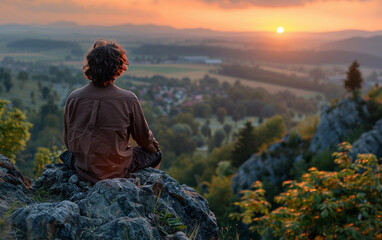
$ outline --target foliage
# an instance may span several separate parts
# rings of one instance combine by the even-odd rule
[[[210,151],[215,148],[221,146],[223,142],[226,137],[226,134],[224,130],[220,129],[216,130],[212,138],[213,139],[210,139],[209,149]]]
[[[231,186],[232,184],[232,175],[228,176],[213,176],[211,182],[205,183],[208,187],[208,193],[204,194],[204,197],[208,200],[211,211],[214,212],[220,226],[226,226],[233,223],[229,217],[230,212],[234,211],[235,207],[233,204],[237,199],[236,195],[233,195]]]
[[[380,196],[382,189],[382,166],[373,154],[361,154],[353,163],[350,157],[351,145],[343,142],[340,147],[340,152],[333,153],[334,161],[342,170],[329,172],[322,171],[312,168],[302,178],[302,182],[292,181],[283,182],[287,190],[274,199],[281,206],[271,211],[271,207],[265,198],[265,193],[260,182],[256,182],[253,186],[255,190],[243,191],[241,201],[236,203],[243,211],[242,213],[232,213],[231,217],[238,219],[249,225],[251,230],[263,235],[270,231],[277,237],[281,239],[382,239],[382,200]]]
[[[45,165],[48,164],[57,162],[61,153],[62,153],[64,149],[63,146],[60,151],[56,146],[51,147],[53,148],[39,147],[38,147],[37,151],[34,156],[34,168],[33,170],[36,178],[41,176],[42,173]]]
[[[227,112],[225,108],[224,107],[220,107],[220,109],[219,107],[216,113],[217,119],[222,125],[224,123],[226,115],[227,115]]]
[[[184,231],[187,227],[182,223],[180,218],[176,216],[172,213],[168,211],[168,209],[165,210],[167,211],[162,210],[159,214],[159,218],[157,227],[161,233],[165,236],[176,233],[178,231]],[[158,214],[157,211],[156,214]]]
[[[347,78],[344,82],[344,86],[347,91],[353,94],[353,98],[356,100],[358,96],[360,90],[362,86],[361,86],[363,81],[361,73],[359,69],[360,64],[356,61],[354,61],[349,68],[347,74]]]
[[[256,142],[256,136],[254,132],[254,128],[250,122],[246,122],[244,128],[239,131],[237,140],[235,143],[231,158],[232,160],[232,164],[234,167],[238,167],[244,162],[255,152]]]
[[[8,93],[10,93],[9,92],[13,86],[13,84],[11,72],[9,69],[0,68],[0,81],[2,81],[5,88]]]
[[[204,124],[201,128],[201,131],[204,136],[208,138],[212,137],[211,136],[211,128],[206,124],[208,123]]]
[[[282,117],[278,115],[274,116],[274,117],[267,119],[264,123],[254,129],[250,122],[246,123],[243,129],[239,130],[237,141],[235,142],[234,149],[231,156],[232,164],[234,167],[238,167],[247,160],[252,154],[257,152],[261,149],[265,149],[269,144],[281,138],[285,133],[286,128]]]
[[[312,139],[316,131],[318,123],[319,123],[319,117],[317,116],[311,116],[299,122],[297,126],[295,127],[295,131],[301,136],[303,140],[308,140]]]
[[[224,130],[226,134],[227,139],[227,143],[228,142],[230,134],[232,130],[232,125],[228,124],[225,124],[223,127]]]
[[[223,161],[228,161],[233,148],[233,144],[228,144],[215,149],[206,157],[202,157],[198,155],[191,157],[184,154],[176,158],[172,164],[168,171],[169,175],[170,175],[179,181],[180,183],[195,187],[199,186],[200,182],[205,181],[210,181],[212,177],[216,174],[216,169],[219,163]]]
[[[28,130],[32,127],[32,124],[28,122],[26,117],[24,113],[17,108],[9,109],[7,107],[8,101],[0,100],[0,153],[6,156],[11,159],[14,164],[15,158],[17,153],[25,148],[27,140],[29,140],[30,134]]]
[[[193,135],[197,133],[199,129],[199,124],[196,120],[195,122],[193,115],[190,113],[185,113],[179,112],[175,117],[175,122],[178,123],[183,123],[189,125],[192,131],[192,133]]]
[[[328,171],[336,169],[336,167],[337,165],[333,162],[332,151],[331,151],[327,149],[321,152],[312,157],[310,166],[317,168],[319,170]]]
[[[257,132],[258,140],[259,144],[263,145],[267,145],[279,139],[285,134],[286,128],[283,119],[280,115],[277,115],[273,117],[268,119],[262,124],[254,130]]]

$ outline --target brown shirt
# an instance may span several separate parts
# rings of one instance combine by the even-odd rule
[[[138,145],[151,152],[156,152],[158,148],[158,144],[150,130],[145,118],[139,102],[135,94],[111,84],[104,88],[97,87],[90,83],[72,92],[66,101],[64,121],[64,140],[67,147],[76,156],[77,160],[75,166],[78,173],[84,179],[94,183],[100,180],[108,178],[125,177],[132,162],[132,149],[129,142],[130,134]]]

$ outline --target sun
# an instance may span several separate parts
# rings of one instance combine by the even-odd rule
[[[281,26],[280,25],[277,29],[277,33],[281,34],[284,33],[284,28]]]

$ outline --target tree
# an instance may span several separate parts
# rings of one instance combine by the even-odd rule
[[[252,122],[246,122],[244,128],[239,131],[238,135],[238,139],[234,146],[234,150],[233,150],[231,158],[232,158],[232,164],[234,167],[238,167],[243,163],[255,152],[256,152],[256,137],[254,132],[254,128],[251,123]]]
[[[7,108],[8,101],[0,100],[0,153],[6,156],[15,162],[15,158],[17,153],[25,148],[26,144],[30,137],[30,134],[28,130],[32,127],[32,124],[28,122],[25,114],[20,110],[16,108],[12,109],[12,110]]]
[[[382,199],[380,195],[382,191],[382,165],[374,154],[361,154],[354,162],[351,158],[351,145],[344,143],[340,147],[340,152],[334,153],[335,162],[341,170],[329,172],[320,171],[315,168],[309,169],[307,174],[303,175],[301,181],[286,181],[283,185],[287,190],[274,198],[279,207],[271,211],[270,203],[265,198],[265,193],[260,182],[256,182],[253,186],[255,190],[241,191],[242,196],[241,201],[234,204],[241,208],[244,212],[231,214],[231,217],[238,219],[249,225],[252,231],[257,231],[261,236],[271,232],[279,239],[293,240],[300,239],[382,239],[381,225],[382,221]]]
[[[227,112],[225,108],[224,107],[220,107],[220,109],[219,107],[216,113],[217,119],[222,125],[224,123],[226,115],[227,115]]]
[[[44,86],[42,89],[42,99],[48,99],[48,97],[50,94],[50,89],[48,87]]]
[[[33,170],[36,178],[41,176],[41,175],[46,164],[55,163],[57,162],[61,153],[62,153],[64,149],[63,147],[60,151],[56,146],[51,147],[53,148],[39,147],[38,147],[37,151],[34,156],[34,168]]]
[[[282,117],[278,115],[268,119],[262,124],[257,128],[256,127],[255,132],[259,133],[257,135],[259,136],[257,141],[259,144],[266,145],[271,143],[279,139],[285,134],[286,128],[284,121]]]
[[[5,88],[7,92],[9,92],[13,86],[13,83],[12,78],[10,73],[6,72],[4,76],[3,83]]]
[[[199,128],[199,122],[195,121],[193,116],[191,113],[187,113],[179,112],[175,117],[175,122],[178,123],[183,123],[187,124],[191,127],[192,131],[193,136],[194,135],[198,132]]]
[[[229,137],[232,130],[232,126],[229,124],[225,124],[223,127],[224,130],[226,134],[227,138],[227,143],[229,141]]]
[[[28,72],[24,71],[20,71],[18,74],[17,78],[21,81],[21,89],[23,89],[25,82],[29,79],[29,75]]]
[[[359,92],[362,86],[361,86],[363,81],[361,73],[359,70],[359,63],[356,61],[354,61],[349,68],[348,72],[347,73],[347,78],[344,82],[344,86],[346,90],[350,93],[352,93],[354,101],[355,99],[356,101],[359,95]]]
[[[226,136],[225,132],[223,130],[219,129],[214,133],[214,135],[212,139],[211,138],[210,147],[209,145],[210,149],[208,150],[212,151],[214,148],[219,147],[220,147],[224,140]]]
[[[209,126],[207,125],[209,124],[205,124],[201,127],[201,131],[204,137],[205,136],[206,138],[210,138],[211,136],[211,130]]]

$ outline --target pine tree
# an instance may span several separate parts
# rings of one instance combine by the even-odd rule
[[[254,128],[251,123],[252,122],[246,122],[244,128],[239,131],[238,138],[237,142],[235,143],[231,158],[232,158],[232,164],[234,167],[238,167],[243,163],[255,152],[256,152],[256,137],[255,133]]]
[[[347,91],[351,93],[352,93],[354,101],[355,99],[356,101],[359,95],[359,92],[362,86],[361,86],[363,81],[361,72],[359,70],[359,63],[356,61],[354,61],[349,68],[348,72],[347,73],[347,78],[344,82],[344,86]]]

